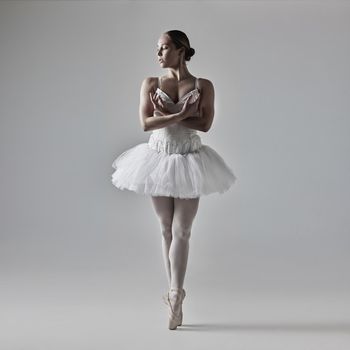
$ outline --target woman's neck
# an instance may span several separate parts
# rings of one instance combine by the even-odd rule
[[[178,81],[178,82],[183,80],[187,79],[192,76],[188,70],[186,64],[183,64],[175,68],[171,67],[168,68],[168,76],[170,79],[174,79]]]

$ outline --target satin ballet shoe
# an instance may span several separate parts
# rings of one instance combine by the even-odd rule
[[[163,295],[162,298],[165,304],[168,305],[168,293],[167,293]],[[183,300],[185,298],[186,294],[185,290],[183,288],[182,290],[182,294],[183,292],[182,299]]]
[[[165,304],[169,307],[170,307],[168,299],[168,293],[167,293],[163,295],[162,298]],[[180,322],[179,326],[183,325],[182,324],[183,314],[182,309],[181,307]],[[184,289],[182,289],[182,301],[183,301],[186,295],[186,293]]]
[[[182,320],[183,316],[182,309],[182,303],[186,294],[185,290],[183,289],[171,289],[167,294],[163,296],[163,299],[169,310],[169,320],[168,329],[173,330],[182,325]]]

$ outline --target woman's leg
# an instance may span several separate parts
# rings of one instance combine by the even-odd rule
[[[171,271],[171,279],[170,288],[172,289],[183,288],[184,280],[187,264],[189,249],[189,240],[191,233],[191,227],[199,206],[199,197],[195,198],[186,199],[174,198],[174,212],[172,228],[173,236],[169,252]]]
[[[171,279],[171,272],[169,256],[169,251],[172,240],[172,226],[174,210],[174,197],[156,196],[152,196],[152,200],[153,206],[159,218],[160,225],[162,234],[162,249],[165,266],[167,276],[169,285],[170,289]]]

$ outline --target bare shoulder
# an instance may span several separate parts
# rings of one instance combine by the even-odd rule
[[[199,91],[202,97],[203,102],[202,105],[204,104],[213,103],[214,99],[214,95],[215,95],[213,83],[208,79],[204,78],[198,78],[198,85]]]
[[[199,87],[210,88],[214,88],[214,86],[212,82],[211,81],[211,80],[204,78],[198,78],[198,85]]]
[[[213,84],[209,79],[203,78],[198,78],[198,85],[199,89],[207,90],[211,91],[209,90],[214,90],[214,88]]]
[[[145,92],[154,91],[155,91],[158,85],[158,77],[145,77],[142,81],[141,86],[141,90]]]

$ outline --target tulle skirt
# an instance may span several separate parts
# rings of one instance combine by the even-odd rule
[[[125,151],[121,154],[113,161],[112,166],[115,170],[111,180],[114,186],[122,190],[126,189],[135,192],[139,194],[157,196],[168,196],[176,198],[194,198],[210,194],[215,192],[222,193],[228,190],[237,178],[221,156],[210,146],[202,144],[200,148],[196,151],[183,154],[179,153],[174,153],[160,152],[150,147],[148,143],[141,143]]]

